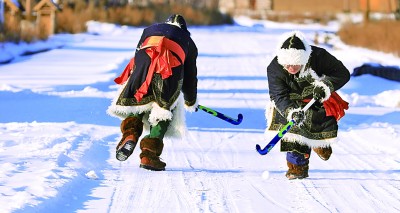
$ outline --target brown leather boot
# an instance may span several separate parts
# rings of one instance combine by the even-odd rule
[[[332,153],[332,149],[331,146],[327,146],[329,147],[321,147],[313,148],[314,152],[316,152],[316,153],[322,160],[327,161],[330,157]]]
[[[121,126],[122,138],[118,144],[116,148],[116,158],[120,161],[124,161],[132,154],[137,143],[138,139],[141,135],[143,130],[143,124],[140,118],[134,117],[129,117],[122,121]]]
[[[141,163],[140,162],[140,167],[146,169],[156,171],[161,171],[165,170],[166,163],[162,162],[159,157],[161,154],[164,146],[163,141],[157,138],[143,138],[140,143],[140,147],[142,151],[140,155]]]
[[[290,180],[296,179],[300,179],[307,178],[308,176],[308,172],[309,168],[308,164],[304,165],[296,165],[291,163],[287,161],[287,165],[289,169],[288,170],[286,174],[286,177]]]

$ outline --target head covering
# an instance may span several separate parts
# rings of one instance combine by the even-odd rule
[[[186,22],[184,18],[182,18],[184,17],[178,14],[174,14],[169,17],[168,18],[165,22],[165,23],[177,26],[184,30],[188,31],[187,28]]]
[[[304,35],[298,31],[291,31],[293,32],[286,33],[282,35],[279,43],[278,44],[277,51],[278,63],[282,65],[303,65],[307,64],[309,58],[311,53],[311,47],[306,40]]]

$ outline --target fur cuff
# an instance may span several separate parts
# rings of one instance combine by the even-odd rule
[[[149,120],[150,125],[154,126],[158,124],[159,121],[166,120],[172,120],[173,115],[172,112],[166,109],[160,107],[158,104],[154,103],[152,104],[153,106],[151,112],[150,111],[148,122]]]
[[[323,88],[325,92],[325,97],[323,97],[322,102],[326,101],[327,100],[328,100],[331,95],[331,90],[327,84],[326,84],[322,81],[315,81],[312,83],[314,86],[318,86]]]
[[[196,98],[196,102],[191,106],[186,105],[186,102],[184,106],[185,110],[192,113],[197,111],[198,104],[198,100]]]
[[[301,108],[291,108],[287,110],[288,114],[287,112],[287,120],[290,121],[292,120],[292,116],[294,112],[298,112],[302,110]],[[303,123],[303,121],[298,124],[295,125],[300,126],[303,124]]]

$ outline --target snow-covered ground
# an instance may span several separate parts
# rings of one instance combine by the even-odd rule
[[[312,42],[316,31],[320,34],[337,31],[337,26],[279,24],[238,18],[235,26],[189,27],[192,37],[198,46],[199,96],[200,104],[213,108],[233,117],[240,113],[245,116],[241,125],[234,126],[200,111],[187,115],[188,135],[182,140],[165,140],[165,148],[162,157],[167,164],[166,171],[160,172],[147,171],[139,168],[139,148],[125,163],[115,160],[115,146],[120,136],[119,127],[120,121],[106,115],[105,111],[116,93],[117,88],[113,82],[114,77],[121,72],[133,53],[143,28],[130,28],[92,22],[89,26],[90,33],[74,35],[56,35],[43,44],[13,46],[5,43],[0,50],[0,59],[12,61],[0,66],[0,212],[213,212],[400,212],[400,83],[369,75],[354,77],[338,92],[351,104],[347,114],[340,122],[339,143],[333,145],[333,155],[328,162],[320,160],[315,153],[311,156],[309,179],[288,181],[284,175],[287,170],[285,156],[276,146],[267,156],[259,155],[255,149],[255,144],[266,145],[267,141],[263,133],[266,126],[264,109],[269,100],[266,73],[266,67],[274,55],[277,38],[281,33],[294,29],[303,31]],[[366,62],[378,62],[384,65],[400,65],[400,59],[391,55],[345,45],[333,36],[328,45],[323,45],[346,65],[350,71]],[[37,54],[20,56],[30,48],[29,52],[49,48],[53,50]]]

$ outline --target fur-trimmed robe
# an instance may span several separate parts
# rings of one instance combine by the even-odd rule
[[[311,46],[311,54],[308,63],[295,75],[289,74],[278,62],[277,56],[272,60],[267,69],[267,73],[271,103],[266,109],[267,125],[266,133],[268,138],[271,138],[277,134],[281,127],[285,125],[291,117],[291,113],[304,107],[307,103],[302,101],[306,99],[312,99],[312,94],[314,86],[319,85],[324,88],[326,95],[325,100],[333,92],[339,89],[349,81],[350,77],[348,69],[337,59],[324,49],[319,47]],[[285,141],[295,142],[312,147],[325,147],[336,141],[338,126],[336,119],[332,116],[326,116],[326,111],[321,103],[317,102],[305,113],[305,121],[299,125],[293,127],[284,137]]]
[[[197,48],[190,36],[189,32],[174,25],[163,23],[158,23],[145,28],[137,46],[135,57],[135,65],[128,80],[120,87],[117,96],[107,110],[108,114],[123,120],[131,114],[138,114],[145,113],[143,120],[145,127],[153,126],[162,120],[172,120],[165,137],[182,137],[186,130],[185,117],[184,109],[193,112],[197,106],[197,70],[196,61],[198,54]],[[140,47],[146,39],[151,36],[164,36],[180,45],[186,56],[181,65],[172,68],[172,75],[166,79],[162,79],[159,73],[154,74],[146,95],[138,102],[134,96],[137,90],[142,84],[146,78],[151,61],[145,50]]]

